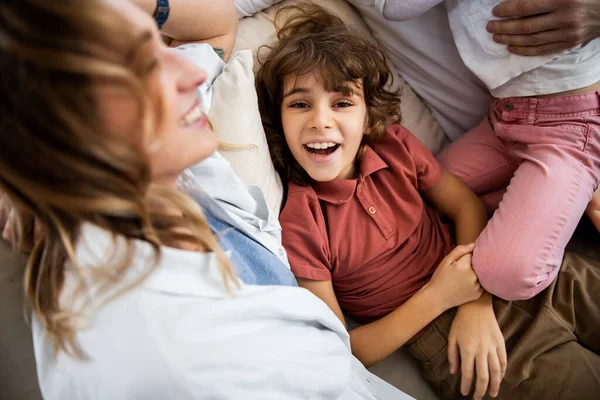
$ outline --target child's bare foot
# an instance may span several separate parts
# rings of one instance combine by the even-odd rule
[[[600,232],[600,188],[598,188],[593,195],[593,196],[586,209],[586,214],[591,220],[598,231]]]

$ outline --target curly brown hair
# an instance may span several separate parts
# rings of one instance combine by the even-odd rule
[[[281,106],[283,99],[283,84],[285,76],[302,75],[317,70],[327,91],[346,86],[348,82],[362,82],[367,113],[366,129],[370,135],[363,135],[363,142],[357,156],[358,161],[366,146],[382,139],[387,133],[387,127],[391,124],[400,122],[400,90],[390,90],[387,85],[393,81],[393,75],[388,66],[385,56],[375,43],[351,31],[341,19],[313,4],[307,3],[280,8],[274,18],[279,42],[274,47],[262,46],[270,50],[266,56],[260,58],[261,65],[256,78],[256,87],[260,112],[272,160],[276,169],[285,183],[291,181],[300,185],[310,185],[310,177],[294,158],[285,140],[281,118]]]

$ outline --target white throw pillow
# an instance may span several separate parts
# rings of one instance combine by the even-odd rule
[[[272,164],[264,131],[262,126],[254,83],[253,64],[253,56],[251,51],[245,50],[234,54],[219,76],[215,80],[213,84],[212,104],[207,116],[213,127],[221,144],[218,151],[231,165],[234,171],[244,183],[259,186],[264,193],[270,208],[278,214],[280,209],[283,193],[281,181]]]

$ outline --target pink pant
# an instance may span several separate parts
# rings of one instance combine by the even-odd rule
[[[439,157],[440,162],[451,172],[464,180],[482,199],[493,216],[477,241],[473,259],[473,265],[483,287],[492,294],[507,300],[527,299],[532,297],[547,287],[557,275],[565,248],[599,183],[600,177],[600,91],[586,94],[545,98],[513,98],[497,99],[492,103],[489,114],[480,124],[446,149]]]

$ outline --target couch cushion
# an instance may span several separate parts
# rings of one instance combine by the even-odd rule
[[[258,106],[258,102],[254,84],[253,65],[253,56],[250,50],[244,50],[236,53],[213,83],[213,93],[212,104],[207,115],[219,140],[220,144],[218,151],[231,165],[234,171],[244,183],[259,186],[262,190],[271,209],[278,215],[283,195],[283,189],[281,181],[272,164]]]

